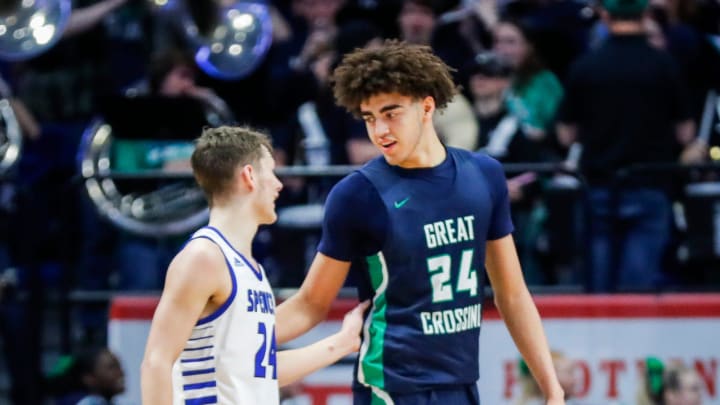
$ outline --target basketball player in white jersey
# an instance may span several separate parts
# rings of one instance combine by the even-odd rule
[[[272,223],[276,220],[275,203],[282,186],[275,174],[271,143],[265,135],[247,128],[233,127],[207,128],[196,142],[191,161],[196,180],[207,196],[210,208],[209,225],[197,231],[170,264],[161,298],[153,319],[141,371],[142,400],[144,404],[224,404],[273,405],[279,402],[278,386],[288,384],[318,369],[331,364],[359,348],[363,312],[368,303],[361,304],[347,314],[339,333],[300,349],[275,352],[275,300],[263,268],[252,258],[251,244],[259,225]]]

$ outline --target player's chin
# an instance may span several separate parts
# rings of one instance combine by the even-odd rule
[[[396,165],[398,160],[395,154],[383,153],[383,156],[387,163],[392,165]]]
[[[392,165],[397,165],[402,162],[404,154],[400,149],[400,145],[398,143],[394,143],[392,147],[387,149],[381,149],[382,154],[387,162]]]
[[[268,213],[262,221],[264,225],[269,225],[273,224],[277,221],[278,217],[276,212],[275,211],[271,211],[273,212]]]

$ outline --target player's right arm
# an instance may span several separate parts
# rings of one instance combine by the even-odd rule
[[[197,321],[203,314],[209,301],[218,291],[222,279],[220,270],[227,272],[222,252],[211,242],[204,239],[198,239],[190,242],[173,260],[169,266],[163,291],[152,321],[151,328],[141,368],[141,381],[142,403],[147,405],[172,404],[172,368],[175,361],[180,355]]]
[[[312,344],[296,349],[277,351],[278,367],[277,375],[279,385],[282,387],[292,383],[321,368],[331,365],[345,356],[358,350],[361,342],[360,336],[363,324],[364,314],[369,305],[370,301],[365,301],[346,314],[340,331]]]
[[[342,287],[350,269],[351,262],[337,260],[318,252],[311,265],[308,273],[297,293],[285,301],[276,308],[276,339],[278,344],[283,344],[301,335],[325,319],[334,300]]]
[[[283,344],[301,335],[324,320],[333,302],[343,285],[349,271],[353,258],[366,256],[365,250],[373,250],[366,247],[368,240],[368,219],[364,212],[375,212],[384,209],[380,197],[364,176],[358,173],[353,173],[335,185],[325,201],[321,243],[305,279],[297,293],[276,308],[276,338],[278,344]]]

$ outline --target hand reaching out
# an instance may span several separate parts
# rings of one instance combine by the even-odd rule
[[[527,172],[507,180],[507,184],[509,196],[511,201],[514,202],[521,200],[524,196],[523,187],[537,180],[537,175],[532,172]]]
[[[347,339],[353,352],[358,351],[361,343],[360,335],[362,330],[364,319],[364,313],[370,304],[370,300],[366,300],[359,304],[345,315],[340,333],[343,337],[343,339]]]
[[[708,155],[708,146],[705,141],[701,140],[697,140],[685,146],[681,154],[680,158],[681,164],[694,164],[701,163],[705,161]]]
[[[183,89],[182,93],[187,96],[192,97],[198,99],[207,101],[215,97],[217,97],[215,93],[212,89],[205,87],[197,86],[193,85]]]

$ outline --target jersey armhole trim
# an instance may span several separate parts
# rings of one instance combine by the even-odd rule
[[[229,248],[243,260],[248,267],[254,274],[260,282],[263,278],[263,273],[260,268],[252,265],[248,259],[233,246],[217,228],[211,226],[207,226],[204,228],[208,229],[218,235]]]
[[[192,239],[198,239],[203,238],[209,240],[219,248],[225,261],[231,278],[232,286],[232,290],[230,295],[226,301],[217,309],[206,317],[201,318],[197,321],[196,326],[206,324],[218,318],[227,310],[234,300],[237,294],[237,279],[230,263],[222,250],[222,247],[209,237],[204,235],[200,235]]]

